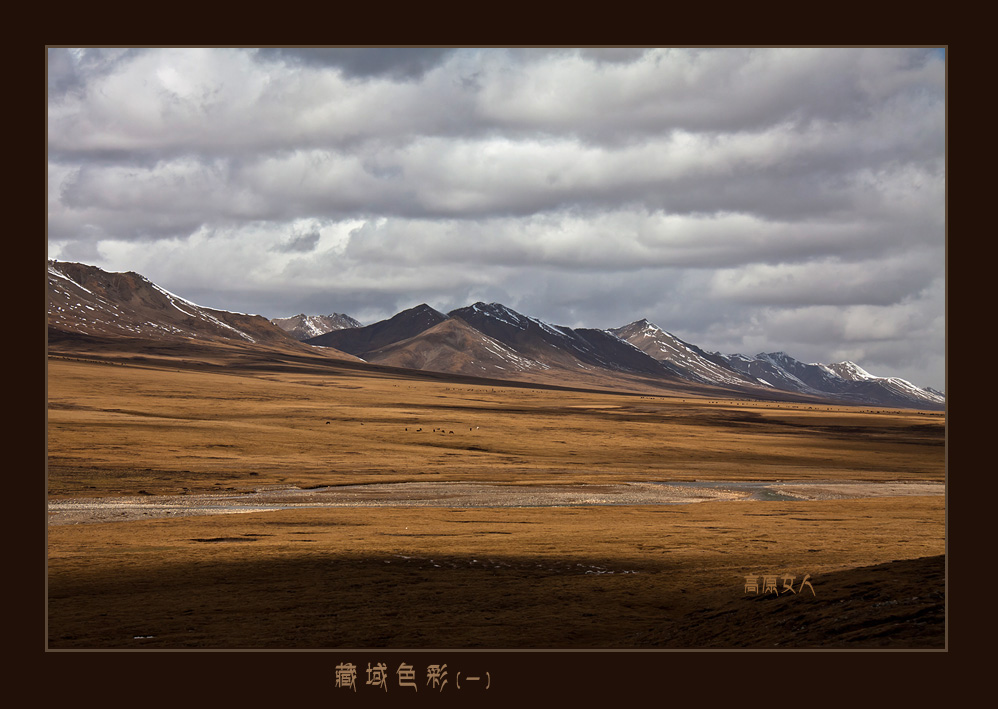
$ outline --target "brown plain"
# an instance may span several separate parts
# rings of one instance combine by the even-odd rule
[[[801,502],[720,501],[680,505],[507,508],[327,508],[48,527],[48,635],[50,648],[456,648],[944,647],[945,498],[911,496]],[[545,485],[670,481],[831,480],[944,482],[945,478],[945,417],[939,413],[584,391],[565,391],[333,366],[218,366],[223,363],[106,357],[101,361],[51,356],[48,367],[48,488],[50,499],[140,494],[178,495],[292,485],[302,487],[413,481],[471,481]],[[745,578],[779,574],[780,594],[746,594]],[[783,576],[794,577],[793,590],[809,574],[815,591],[785,592]]]

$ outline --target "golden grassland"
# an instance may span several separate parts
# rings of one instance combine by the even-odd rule
[[[943,415],[897,410],[872,413],[847,407],[810,408],[806,405],[745,402],[483,386],[369,375],[362,372],[233,374],[92,364],[52,359],[49,366],[48,401],[49,492],[53,497],[146,492],[162,494],[283,484],[307,486],[422,480],[495,481],[522,483],[595,483],[668,480],[782,480],[830,479],[943,481]]]
[[[329,508],[62,526],[48,528],[48,636],[50,648],[355,648],[942,647],[945,499],[941,496],[790,502],[709,502],[683,505],[550,508]],[[945,480],[944,416],[935,413],[509,387],[334,368],[216,369],[158,364],[119,366],[52,357],[48,369],[48,489],[51,497],[244,491],[271,485],[311,486],[422,480],[495,481],[528,485],[675,480]],[[815,592],[745,594],[745,576],[754,574],[792,575],[798,584],[809,573]]]

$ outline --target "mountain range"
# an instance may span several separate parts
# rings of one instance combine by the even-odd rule
[[[645,319],[607,330],[560,327],[515,311],[499,303],[477,303],[442,314],[425,303],[366,326],[343,314],[267,319],[263,317],[202,307],[167,291],[136,273],[109,273],[81,263],[48,262],[48,345],[85,340],[184,342],[323,355],[339,361],[365,362],[371,365],[539,384],[648,392],[665,391],[684,395],[745,398],[943,410],[945,396],[895,377],[875,377],[850,361],[831,364],[803,363],[781,352],[754,355],[711,353],[681,339]]]

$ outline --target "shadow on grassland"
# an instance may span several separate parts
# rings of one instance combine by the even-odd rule
[[[49,582],[49,648],[448,648],[546,648],[942,648],[944,644],[944,557],[936,556],[821,574],[813,578],[814,593],[746,594],[743,575],[767,570],[724,569],[724,584],[704,575],[694,587],[679,566],[614,564],[594,560],[515,557],[408,557],[398,554],[364,558],[316,553],[267,558],[161,564],[139,568],[123,560],[120,565],[51,574]]]

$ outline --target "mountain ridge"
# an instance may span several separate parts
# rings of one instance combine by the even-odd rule
[[[755,357],[708,352],[679,338],[644,318],[615,329],[569,328],[524,315],[500,303],[478,302],[445,314],[424,303],[367,326],[340,314],[267,319],[262,316],[205,308],[172,293],[134,272],[110,273],[86,264],[48,261],[48,312],[50,337],[60,341],[75,335],[159,339],[181,339],[320,351],[334,357],[384,366],[490,378],[577,385],[661,389],[712,396],[751,397],[769,399],[790,396],[819,402],[935,409],[945,408],[945,396],[897,377],[876,377],[854,362],[804,363],[783,352],[758,353]],[[301,337],[312,328],[338,327],[313,337]]]
[[[49,347],[78,346],[83,337],[95,344],[108,341],[133,342],[132,348],[156,347],[155,343],[190,342],[222,344],[244,348],[305,352],[313,351],[262,316],[203,307],[170,292],[136,272],[109,272],[82,263],[49,261],[47,267],[47,331]],[[325,354],[339,360],[358,360],[354,356],[330,349]]]
[[[362,327],[336,330],[305,340],[307,344],[335,348],[362,358],[364,354],[416,335],[425,330],[430,328],[446,319],[445,315],[424,303],[400,312],[390,318]]]

